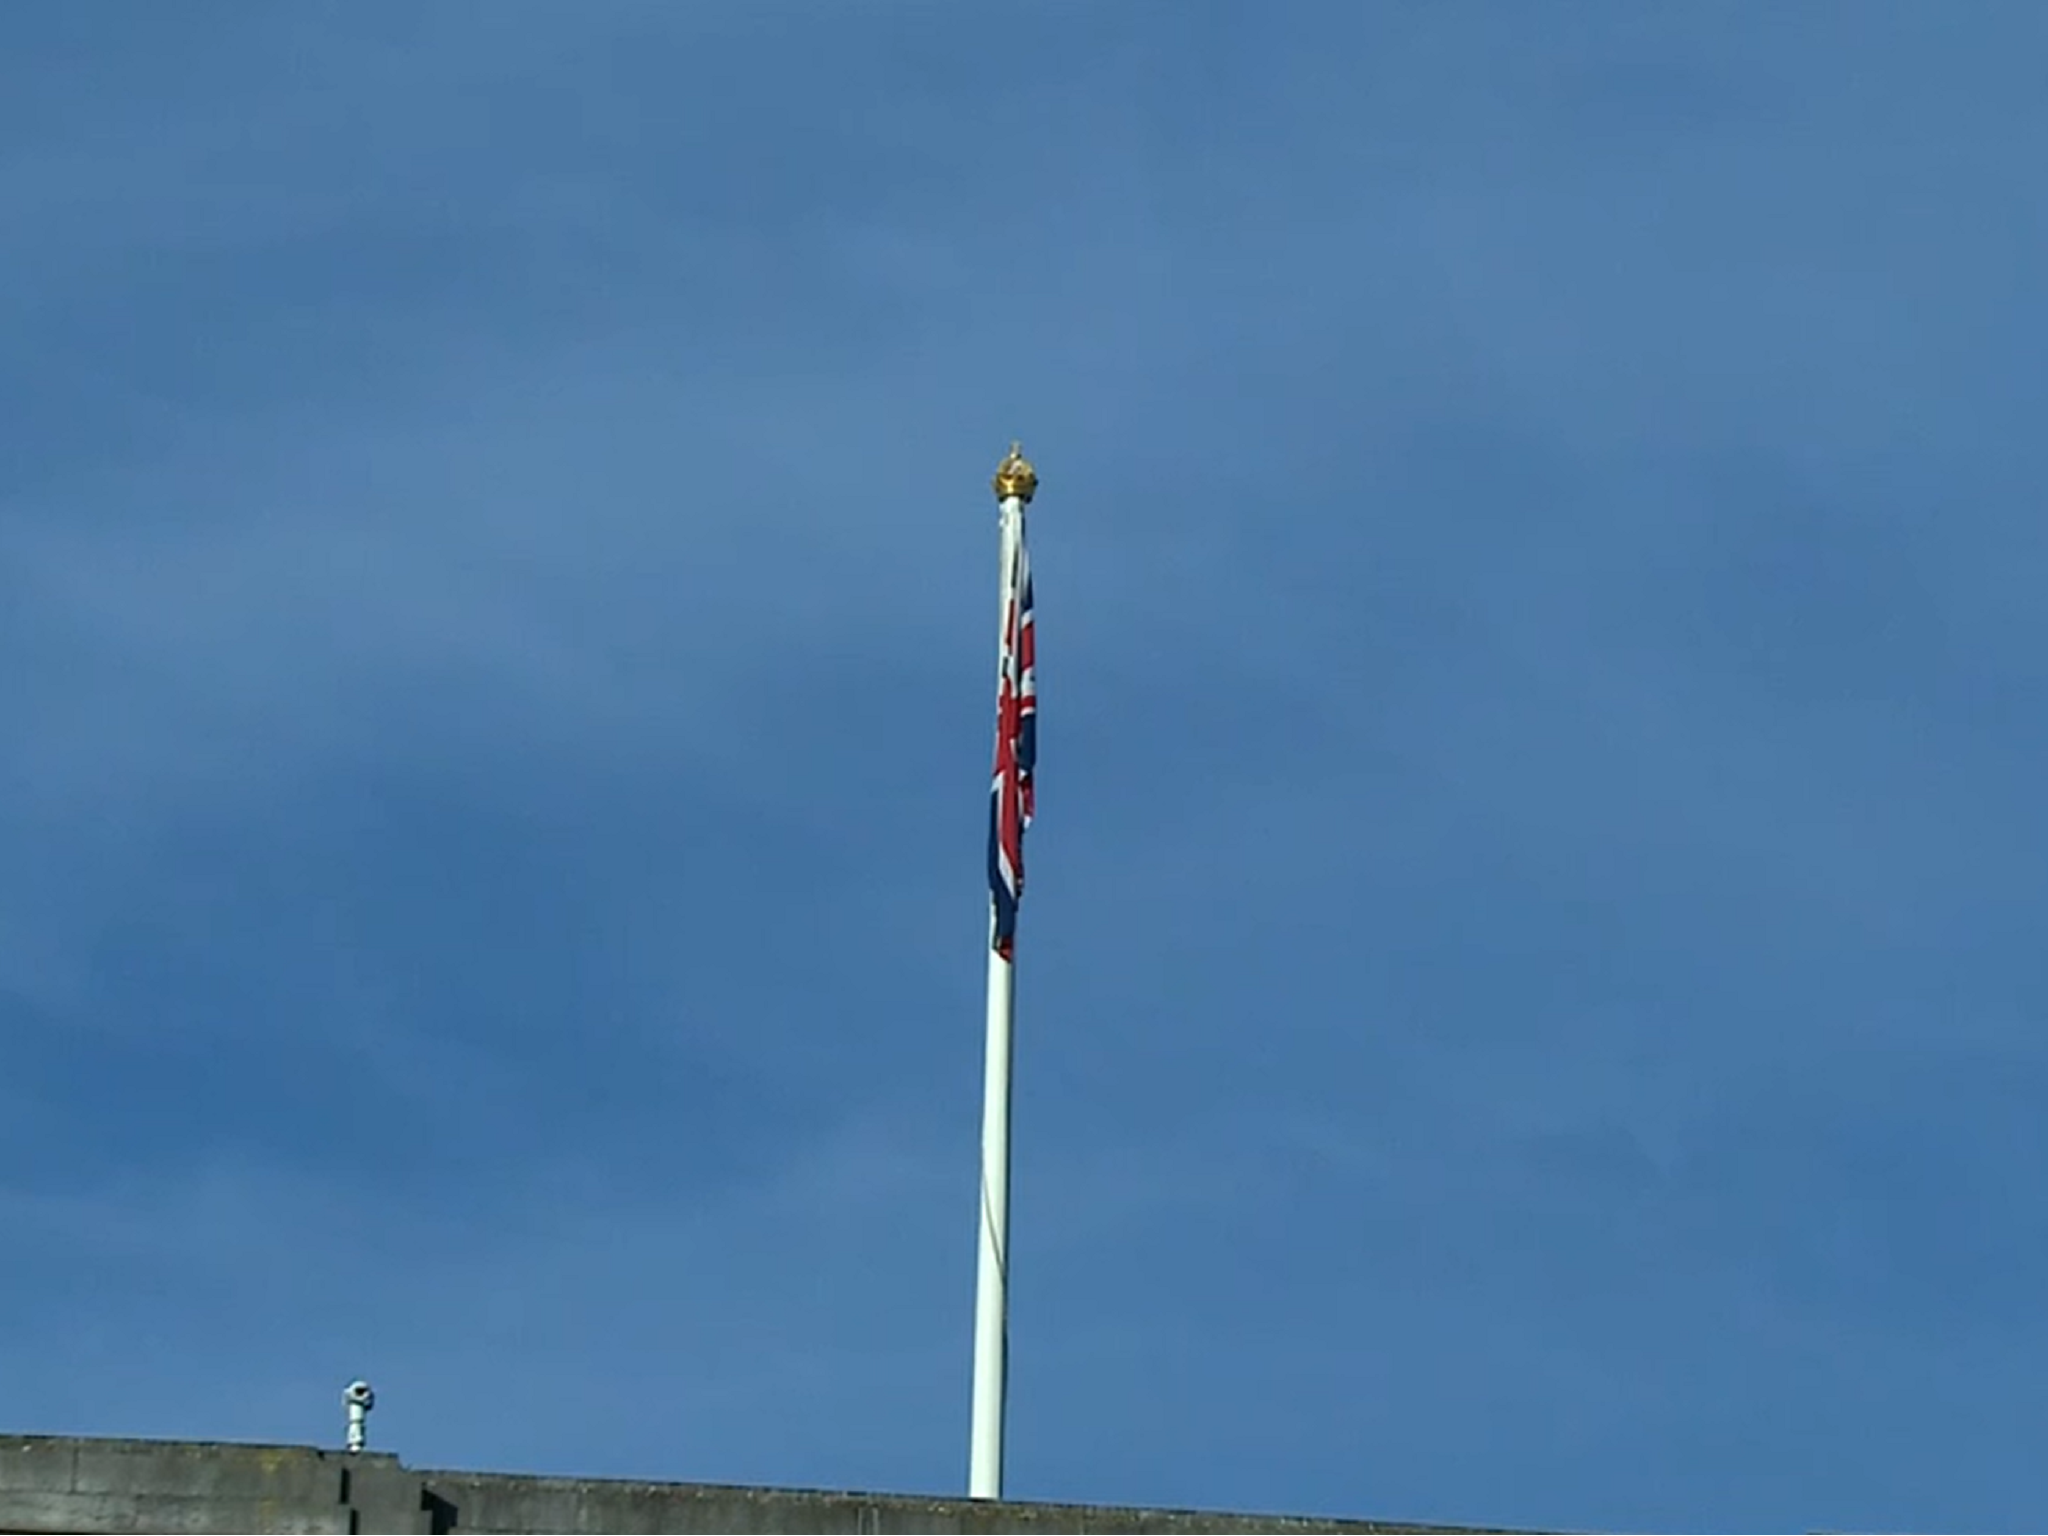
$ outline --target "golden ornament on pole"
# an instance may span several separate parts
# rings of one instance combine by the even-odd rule
[[[1009,454],[999,466],[991,483],[999,501],[1014,497],[1027,504],[1033,499],[1038,482],[1036,471],[1030,462],[1023,457],[1020,442],[1013,441]]]

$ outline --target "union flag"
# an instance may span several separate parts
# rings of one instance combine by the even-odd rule
[[[989,876],[993,907],[992,942],[995,952],[1007,960],[1013,958],[1018,909],[1024,886],[1023,842],[1033,816],[1036,730],[1035,636],[1032,581],[1021,529],[1006,587],[1005,619],[1000,651],[997,722],[989,845]]]

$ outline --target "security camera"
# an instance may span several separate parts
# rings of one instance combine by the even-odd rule
[[[345,1447],[351,1453],[361,1452],[366,1446],[366,1419],[375,1401],[373,1390],[367,1382],[359,1379],[350,1383],[345,1390],[344,1399],[347,1411],[347,1431]]]

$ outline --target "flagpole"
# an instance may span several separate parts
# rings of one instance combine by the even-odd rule
[[[1015,988],[1014,958],[995,948],[992,911],[988,961],[985,1059],[969,1487],[972,1499],[1002,1498],[1007,1364],[1008,1221],[1011,1085]],[[1010,645],[1016,564],[1023,546],[1025,509],[1036,490],[1037,476],[1015,445],[992,481],[999,503],[1002,658]]]

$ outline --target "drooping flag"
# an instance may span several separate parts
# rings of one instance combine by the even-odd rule
[[[1036,729],[1035,634],[1032,585],[1027,552],[1020,532],[1008,585],[1000,658],[997,722],[989,845],[989,875],[993,907],[992,948],[1006,960],[1013,957],[1018,910],[1024,883],[1023,837],[1033,817]]]

